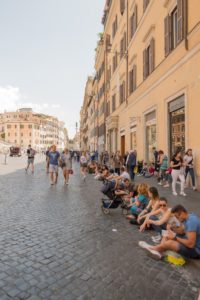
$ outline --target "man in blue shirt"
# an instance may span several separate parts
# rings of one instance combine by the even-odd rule
[[[142,248],[146,249],[154,258],[159,259],[162,257],[162,252],[167,250],[171,250],[180,254],[188,258],[200,258],[200,218],[193,214],[189,214],[185,208],[181,205],[178,205],[172,208],[171,212],[180,222],[184,224],[185,228],[185,236],[180,236],[169,229],[165,237],[159,245],[155,246],[148,245],[147,243],[141,241],[139,244]]]
[[[58,175],[58,168],[60,156],[60,153],[56,150],[56,146],[54,144],[51,148],[51,152],[50,150],[48,154],[49,165],[49,169],[51,184],[52,185],[57,183]],[[55,177],[54,175],[55,173]]]

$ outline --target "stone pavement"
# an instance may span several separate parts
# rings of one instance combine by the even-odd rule
[[[100,201],[101,195],[99,191],[101,183],[95,181],[91,175],[87,178],[86,183],[82,182],[77,167],[76,167],[69,186],[64,186],[61,177],[57,186],[51,187],[44,169],[44,164],[39,164],[34,175],[26,175],[23,170],[7,175],[0,176],[0,271],[0,300],[10,299],[49,300],[71,300],[75,299],[82,300],[137,300],[164,299],[184,300],[197,299],[200,283],[200,276],[196,276],[195,268],[175,267],[162,261],[157,262],[146,256],[143,250],[138,247],[138,240],[149,240],[149,233],[139,233],[136,227],[129,224],[122,214],[120,209],[113,210],[111,215],[105,216],[100,209]]]
[[[6,165],[5,162],[5,155],[1,153],[0,154],[0,175],[3,175],[11,173],[21,169],[24,169],[27,163],[27,155],[23,153],[21,157],[11,157],[8,155],[7,154],[6,161]],[[45,159],[45,155],[43,154],[38,153],[35,157],[35,164],[37,164],[43,162]]]

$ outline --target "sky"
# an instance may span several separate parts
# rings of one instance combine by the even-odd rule
[[[98,39],[98,33],[102,32],[103,28],[101,24],[105,0],[11,0],[0,0],[0,112],[7,111],[13,111],[21,107],[32,107],[35,112],[40,112],[56,116],[66,123],[70,138],[73,138],[75,131],[75,125],[80,119],[79,115],[81,106],[83,102],[84,92],[87,77],[94,74],[94,68],[95,50]]]

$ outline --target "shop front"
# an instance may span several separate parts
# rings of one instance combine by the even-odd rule
[[[186,96],[182,95],[169,103],[168,107],[169,115],[169,134],[170,132],[169,139],[170,151],[170,155],[173,155],[177,149],[178,148],[179,148],[183,151],[185,151],[185,97]]]
[[[153,154],[153,150],[154,146],[156,149],[157,145],[157,140],[156,121],[156,112],[155,110],[145,115],[146,140],[146,150],[145,157],[147,162],[150,162],[154,160]]]

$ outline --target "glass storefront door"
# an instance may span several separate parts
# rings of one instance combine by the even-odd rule
[[[146,146],[147,146],[146,150],[147,162],[149,162],[154,161],[153,150],[152,150],[155,146],[156,148],[156,124],[152,124],[154,125],[150,125],[146,127]]]
[[[177,149],[178,148],[180,148],[183,152],[185,149],[185,95],[182,95],[169,103],[169,128],[170,136],[169,134],[170,142],[170,155],[173,155]]]
[[[181,148],[184,152],[185,148],[185,109],[184,107],[182,108],[170,113],[170,122],[171,144],[171,155],[173,155],[177,149],[177,148]]]
[[[154,161],[153,148],[156,147],[157,147],[157,134],[156,129],[157,131],[156,122],[156,111],[154,110],[145,116],[146,126],[146,160],[147,162],[151,162]]]

